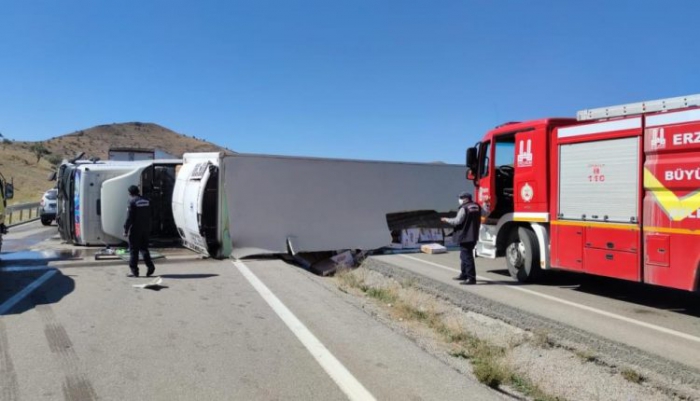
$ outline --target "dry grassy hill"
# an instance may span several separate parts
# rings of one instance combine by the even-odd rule
[[[106,160],[109,148],[122,147],[157,149],[178,157],[187,152],[223,151],[229,153],[234,152],[209,142],[180,134],[156,124],[134,122],[117,124],[102,125],[52,138],[41,143],[50,153],[43,156],[37,163],[37,155],[30,149],[38,142],[3,141],[0,147],[0,171],[8,180],[13,179],[15,186],[15,197],[9,204],[38,201],[44,191],[54,186],[55,182],[48,181],[48,177],[55,169],[54,165],[64,158],[73,158],[77,153],[85,152],[87,158],[96,157]]]

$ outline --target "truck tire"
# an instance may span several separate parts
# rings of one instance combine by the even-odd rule
[[[51,224],[52,220],[50,219],[46,219],[42,218],[41,221],[41,223],[45,226],[49,226]]]
[[[532,282],[541,274],[539,247],[537,238],[534,232],[527,228],[519,227],[511,232],[505,254],[507,267],[510,274],[513,278],[520,282]]]

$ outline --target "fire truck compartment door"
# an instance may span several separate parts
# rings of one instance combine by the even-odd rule
[[[595,141],[560,145],[559,159],[560,163],[559,186],[559,219],[630,223],[639,221],[639,198],[640,194],[639,179],[640,172],[639,137]]]

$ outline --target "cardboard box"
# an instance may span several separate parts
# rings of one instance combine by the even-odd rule
[[[431,243],[433,244],[425,244],[421,246],[421,252],[428,254],[433,254],[446,253],[447,249],[443,246],[439,244],[435,243]]]
[[[354,267],[355,261],[352,252],[348,250],[341,253],[332,257],[331,260],[339,267]]]
[[[418,244],[420,236],[420,229],[416,228],[411,228],[402,230],[401,237],[401,244],[404,249],[417,248],[420,246]]]

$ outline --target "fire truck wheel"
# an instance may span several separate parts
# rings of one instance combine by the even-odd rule
[[[505,253],[507,266],[511,276],[520,282],[529,282],[534,280],[540,272],[539,260],[540,260],[537,238],[534,232],[526,228],[521,227],[512,231]]]

